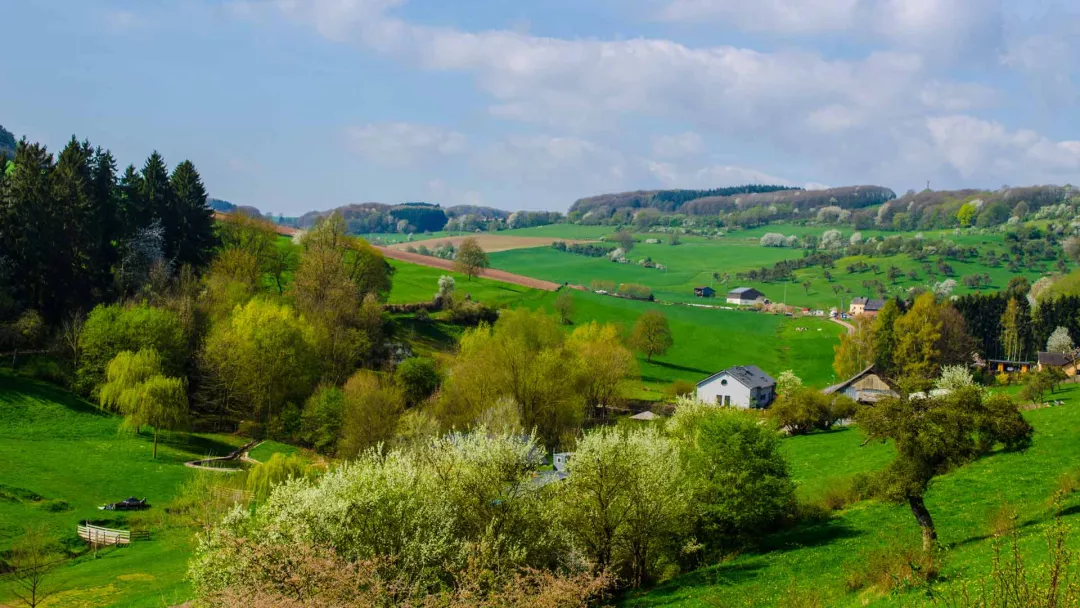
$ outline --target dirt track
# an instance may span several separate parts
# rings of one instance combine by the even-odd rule
[[[562,286],[558,284],[494,269],[484,269],[478,276],[507,283],[548,291],[555,291]],[[454,263],[449,260],[413,253],[390,247],[377,247],[387,258],[447,270],[453,270]],[[576,289],[583,289],[578,286],[570,286]]]

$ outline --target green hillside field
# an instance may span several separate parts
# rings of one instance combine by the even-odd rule
[[[190,598],[190,587],[185,581],[186,564],[193,547],[190,529],[171,527],[165,505],[177,495],[181,483],[195,473],[182,463],[209,455],[222,455],[245,443],[241,438],[229,436],[176,434],[164,437],[156,460],[152,459],[152,437],[148,432],[137,436],[119,433],[120,418],[105,414],[82,399],[52,386],[0,372],[0,525],[0,551],[9,549],[13,541],[29,528],[43,526],[77,557],[58,566],[48,578],[48,587],[63,590],[48,599],[49,608],[105,606],[145,607],[174,606]],[[153,541],[136,541],[130,548],[101,550],[96,559],[76,536],[76,525],[88,519],[110,528],[151,530]],[[131,513],[99,511],[97,506],[129,497],[146,498],[153,508],[144,512]],[[7,585],[0,584],[0,604],[16,605]]]

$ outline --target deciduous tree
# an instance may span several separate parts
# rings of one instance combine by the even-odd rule
[[[666,353],[673,345],[673,338],[666,316],[658,311],[652,310],[645,313],[638,319],[633,328],[630,339],[630,345],[636,350],[646,355],[647,361],[651,362],[652,357]]]
[[[483,250],[475,238],[470,237],[463,240],[457,251],[455,258],[455,270],[467,276],[470,281],[473,277],[479,275],[483,268],[488,268],[490,264],[487,254]]]

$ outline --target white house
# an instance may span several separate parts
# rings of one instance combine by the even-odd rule
[[[752,288],[742,287],[733,290],[727,293],[726,300],[728,304],[743,305],[752,305],[760,301],[767,303],[765,296],[757,290]]]
[[[763,409],[769,407],[775,398],[776,381],[756,366],[737,366],[719,372],[697,384],[697,400],[707,403],[725,406],[731,406],[746,409]]]

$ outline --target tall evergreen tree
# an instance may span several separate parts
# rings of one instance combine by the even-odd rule
[[[24,305],[40,309],[42,304],[47,302],[52,280],[50,269],[53,251],[63,245],[58,239],[59,232],[54,225],[57,220],[52,213],[50,175],[53,169],[53,158],[44,145],[29,143],[25,138],[17,144],[13,170],[10,174],[4,198],[0,203],[0,227],[18,227],[18,229],[4,229],[0,243],[0,256],[8,260],[15,299]]]
[[[190,161],[185,160],[176,166],[170,179],[174,210],[177,220],[177,229],[173,254],[177,263],[182,265],[203,266],[209,262],[216,243],[213,219],[213,212],[208,205],[206,189],[196,168]]]
[[[155,150],[145,163],[141,172],[140,193],[151,219],[157,219],[160,223],[165,235],[165,250],[166,258],[170,260],[175,259],[178,239],[180,219],[175,209],[174,197],[165,159]]]
[[[93,156],[91,168],[91,189],[97,221],[95,228],[95,235],[98,242],[98,253],[95,266],[95,280],[97,288],[102,289],[108,286],[110,269],[118,259],[116,246],[122,235],[119,213],[119,196],[116,172],[116,161],[111,152],[98,147]]]
[[[91,190],[91,162],[92,151],[88,141],[80,142],[73,136],[57,157],[56,165],[51,175],[52,202],[55,206],[53,212],[65,245],[52,252],[51,273],[48,281],[66,285],[66,290],[53,292],[50,297],[58,306],[55,312],[59,313],[81,303],[90,301],[94,279],[93,270],[99,243],[96,232],[101,223],[97,216]]]
[[[897,342],[894,326],[895,322],[902,315],[899,307],[894,299],[888,299],[875,318],[875,363],[881,373],[888,374],[892,373],[895,367],[894,354]]]
[[[118,209],[119,223],[118,232],[119,240],[124,241],[132,237],[138,230],[148,227],[153,220],[153,216],[143,195],[143,178],[134,165],[129,165],[120,179],[118,187]]]

